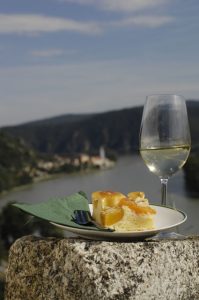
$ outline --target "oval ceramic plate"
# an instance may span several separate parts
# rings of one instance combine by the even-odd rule
[[[173,228],[178,226],[186,221],[187,217],[185,213],[181,211],[174,209],[162,206],[154,205],[149,205],[157,211],[157,213],[154,217],[156,228],[152,230],[138,231],[115,232],[102,231],[83,229],[61,225],[56,223],[50,222],[54,225],[71,233],[75,234],[79,236],[87,239],[100,240],[126,240],[128,241],[137,239],[141,239],[153,236],[161,232],[166,231]],[[92,205],[90,204],[90,208],[92,212]]]

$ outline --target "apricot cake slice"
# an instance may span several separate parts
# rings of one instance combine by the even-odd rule
[[[149,204],[148,199],[145,198],[145,194],[142,192],[131,192],[126,196],[120,192],[102,191],[97,191],[92,193],[93,214],[93,218],[100,224],[105,227],[111,228],[117,231],[140,231],[154,229],[155,227],[154,220],[154,216],[156,212]]]

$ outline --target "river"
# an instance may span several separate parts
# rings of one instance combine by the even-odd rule
[[[81,190],[86,192],[89,197],[92,191],[101,190],[111,190],[126,193],[137,190],[144,191],[150,203],[160,204],[160,181],[156,176],[150,173],[139,156],[126,156],[119,158],[114,168],[106,170],[101,170],[84,173],[79,173],[61,176],[46,181],[42,181],[28,186],[22,189],[14,190],[5,195],[0,197],[0,208],[12,201],[35,203],[43,201],[53,197],[65,196],[78,191]],[[199,194],[197,198],[191,198],[187,193],[184,180],[183,171],[180,171],[170,179],[168,186],[168,198],[169,202],[174,201],[177,208],[186,212],[188,219],[184,224],[180,226],[180,232],[187,234],[199,234]]]

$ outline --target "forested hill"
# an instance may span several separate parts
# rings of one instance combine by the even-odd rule
[[[27,144],[42,153],[61,153],[97,152],[102,144],[106,147],[106,149],[114,151],[117,153],[127,153],[135,151],[138,149],[139,139],[139,132],[143,107],[140,106],[132,108],[95,114],[69,115],[63,115],[59,117],[51,118],[15,126],[3,128],[1,130],[17,137],[23,138]],[[199,101],[190,101],[187,101],[188,112],[190,123],[193,149],[198,149],[199,125]]]
[[[91,152],[99,151],[100,146],[104,145],[108,149],[113,150],[118,153],[122,153],[131,152],[138,147],[138,138],[142,112],[143,107],[136,107],[134,108],[95,114],[79,115],[67,115],[63,116],[36,122],[27,123],[19,126],[2,128],[1,130],[15,136],[23,138],[27,144],[42,153],[68,153]]]
[[[192,145],[192,149],[193,153],[195,151],[199,152],[199,101],[191,101],[191,100],[187,102],[187,106],[189,119],[190,128],[191,132]]]

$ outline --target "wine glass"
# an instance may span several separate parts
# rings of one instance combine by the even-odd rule
[[[184,165],[189,155],[191,146],[191,142],[187,112],[185,99],[181,96],[177,95],[167,95],[164,94],[160,95],[152,95],[147,97],[143,112],[140,133],[140,152],[143,159],[149,170],[158,176],[161,182],[161,205],[166,206],[167,204],[167,187],[168,179]]]

